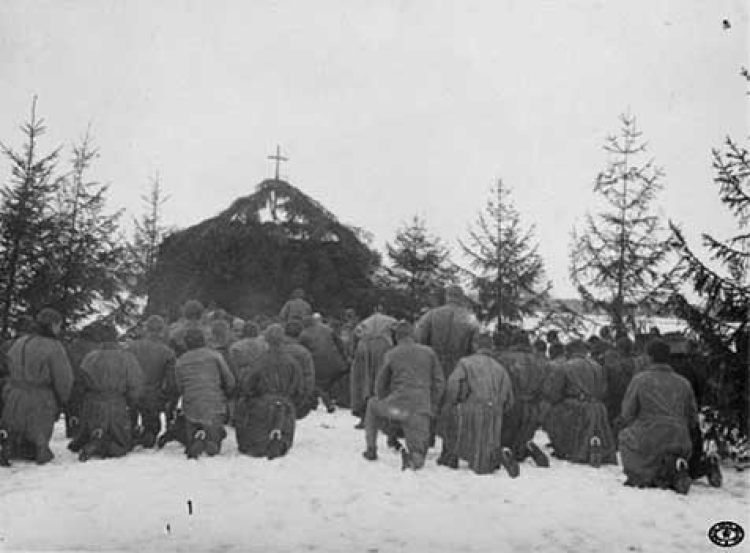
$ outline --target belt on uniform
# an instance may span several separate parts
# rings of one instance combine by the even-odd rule
[[[575,394],[571,395],[566,399],[574,399],[582,402],[591,403],[595,402],[600,401],[599,399],[587,394],[583,393]]]

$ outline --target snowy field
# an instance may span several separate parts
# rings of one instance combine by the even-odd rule
[[[620,467],[596,469],[555,461],[549,469],[536,468],[530,461],[522,465],[521,477],[512,481],[505,472],[479,477],[464,468],[456,472],[436,465],[437,450],[431,452],[423,472],[400,471],[400,457],[387,449],[381,437],[379,462],[370,463],[362,459],[363,433],[352,428],[355,421],[346,410],[328,416],[321,408],[299,424],[296,442],[288,457],[271,462],[239,455],[231,432],[220,457],[188,461],[176,442],[159,451],[137,451],[123,459],[80,462],[67,449],[60,424],[52,446],[57,458],[48,466],[17,462],[9,469],[0,469],[0,551],[192,551],[447,552],[562,551],[578,552],[641,551],[666,552],[721,551],[707,540],[707,529],[716,521],[733,520],[750,530],[749,474],[726,469],[724,489],[713,489],[703,482],[695,483],[688,497],[661,490],[640,491],[624,487]],[[749,551],[750,538],[730,551]],[[536,439],[542,446],[547,440],[541,432]],[[192,502],[193,514],[188,513],[188,500]]]

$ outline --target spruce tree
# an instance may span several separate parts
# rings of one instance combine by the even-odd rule
[[[588,213],[583,229],[573,231],[570,274],[583,299],[593,307],[604,311],[608,314],[615,329],[619,331],[636,326],[635,314],[641,309],[652,310],[665,302],[673,289],[673,272],[665,269],[670,249],[667,230],[649,207],[662,187],[663,172],[651,159],[643,161],[647,148],[633,116],[621,115],[620,135],[608,137],[604,146],[609,158],[607,168],[599,174],[593,191],[600,196],[606,208],[594,217]]]
[[[424,221],[415,215],[410,222],[402,226],[397,232],[393,243],[386,244],[388,256],[391,262],[389,270],[393,286],[404,293],[410,312],[414,317],[422,308],[437,304],[441,301],[445,287],[456,282],[458,270],[450,260],[450,253],[439,237],[429,234]]]
[[[715,174],[714,179],[720,199],[737,223],[736,234],[723,240],[705,232],[702,236],[703,244],[709,254],[707,259],[697,254],[676,224],[671,225],[675,243],[681,255],[680,274],[684,281],[690,282],[696,299],[682,293],[673,294],[672,301],[675,311],[702,340],[712,358],[713,375],[718,384],[710,401],[722,410],[728,410],[744,416],[739,417],[746,431],[748,402],[748,320],[750,316],[750,231],[747,226],[750,221],[750,153],[747,147],[727,137],[723,149],[713,149],[712,154]]]
[[[511,189],[498,180],[484,209],[479,215],[474,228],[470,228],[467,242],[458,241],[469,259],[472,284],[478,293],[479,305],[479,318],[484,321],[497,320],[499,329],[504,322],[518,322],[537,311],[550,287],[544,280],[543,262],[533,239],[535,226],[523,227],[520,215],[511,201]]]
[[[66,325],[71,325],[95,314],[101,315],[109,302],[113,302],[122,289],[124,275],[122,262],[126,252],[119,230],[121,211],[108,213],[106,203],[107,186],[89,179],[88,173],[99,154],[88,131],[79,143],[73,146],[70,172],[63,181],[59,193],[58,209],[56,214],[58,231],[54,241],[55,247],[54,261],[46,278],[40,278],[35,284],[38,288],[35,295],[61,312]]]
[[[162,209],[168,198],[164,193],[159,175],[157,172],[152,178],[148,194],[140,196],[145,210],[140,217],[134,220],[135,228],[134,236],[131,246],[131,254],[135,281],[133,291],[137,295],[147,298],[158,256],[159,248],[167,232],[167,228],[163,223]]]
[[[32,103],[30,118],[21,128],[26,141],[20,152],[0,142],[0,148],[11,165],[11,175],[0,193],[1,202],[0,207],[0,336],[7,339],[19,314],[30,314],[43,303],[35,295],[34,283],[43,275],[48,272],[58,229],[58,220],[52,209],[60,184],[55,172],[60,148],[45,154],[40,151],[39,141],[46,131],[43,119],[36,117],[36,96]]]

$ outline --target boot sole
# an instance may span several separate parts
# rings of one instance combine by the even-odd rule
[[[500,460],[502,465],[508,473],[511,478],[517,478],[520,474],[520,467],[512,452],[506,448],[502,450],[500,456]]]
[[[538,467],[547,468],[551,465],[548,457],[541,451],[538,446],[531,441],[527,446],[533,461]]]

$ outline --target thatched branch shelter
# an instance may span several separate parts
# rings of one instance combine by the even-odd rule
[[[304,288],[316,309],[336,316],[348,306],[362,311],[371,299],[371,274],[379,264],[379,255],[365,244],[358,229],[343,224],[319,203],[286,181],[269,179],[260,183],[253,194],[235,200],[230,207],[216,216],[167,237],[161,246],[150,289],[148,311],[174,317],[187,299],[198,299],[206,304],[211,302],[240,316],[250,317],[260,313],[275,314],[294,288]]]

